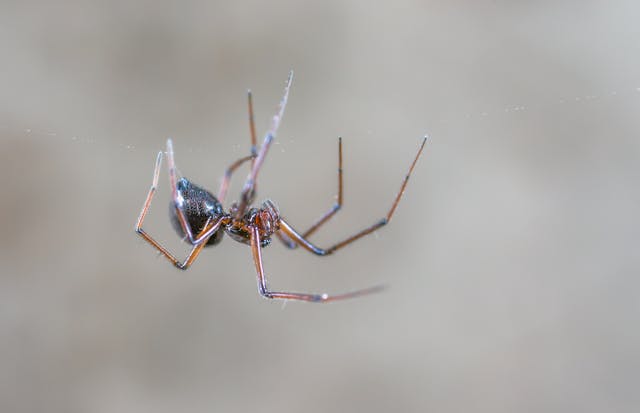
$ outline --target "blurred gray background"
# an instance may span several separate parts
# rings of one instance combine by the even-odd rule
[[[34,3],[5,0],[0,4],[0,170],[3,180],[0,202],[0,412],[318,412],[323,411],[418,412],[636,412],[640,405],[639,267],[640,155],[640,6],[634,1],[400,1],[248,2],[66,1]],[[155,156],[172,136],[179,170],[194,181],[216,191],[225,166],[249,151],[246,88],[253,88],[258,132],[265,132],[291,68],[296,74],[283,124],[260,178],[258,198],[273,198],[289,221],[301,230],[331,206],[336,192],[337,136],[344,136],[345,208],[313,240],[325,246],[379,219],[389,207],[423,134],[432,136],[391,225],[326,259],[275,244],[264,250],[266,272],[274,289],[334,293],[381,283],[391,286],[385,293],[329,305],[271,302],[259,297],[249,248],[229,240],[205,252],[188,272],[177,271],[132,231],[151,179]],[[145,225],[150,232],[181,255],[187,251],[167,221],[168,183],[163,168],[158,195]],[[245,170],[231,187],[230,198],[237,196]]]

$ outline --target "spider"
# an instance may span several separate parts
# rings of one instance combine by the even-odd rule
[[[390,209],[384,217],[374,224],[327,248],[320,248],[307,239],[334,215],[343,205],[342,153],[342,138],[338,139],[338,191],[336,203],[306,231],[298,232],[281,216],[277,207],[271,200],[266,200],[259,206],[252,206],[256,191],[257,178],[269,149],[275,137],[285,109],[293,76],[291,71],[287,79],[283,97],[262,144],[257,150],[251,90],[248,91],[248,106],[251,140],[251,154],[237,160],[226,169],[217,196],[183,177],[179,177],[175,166],[173,145],[171,139],[167,139],[166,152],[172,200],[170,207],[170,218],[173,226],[179,235],[184,237],[191,246],[190,254],[181,262],[142,228],[157,187],[164,152],[159,152],[156,159],[152,183],[134,230],[177,267],[185,271],[196,259],[204,247],[218,245],[226,232],[233,240],[250,245],[257,273],[258,291],[264,298],[316,302],[327,302],[349,298],[378,291],[382,288],[378,286],[335,295],[272,291],[268,288],[262,261],[262,248],[270,244],[274,235],[280,239],[286,247],[293,249],[299,246],[316,255],[326,256],[375,231],[390,221],[404,192],[410,176],[425,145],[427,137],[423,140]],[[244,162],[250,162],[250,172],[244,184],[239,201],[232,203],[228,212],[223,207],[232,175]]]

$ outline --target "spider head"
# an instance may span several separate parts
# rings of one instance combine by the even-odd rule
[[[252,223],[257,226],[260,232],[261,238],[268,238],[276,232],[279,228],[279,220],[280,218],[278,209],[272,201],[267,200],[262,203],[260,208],[254,214],[252,218],[253,222]]]
[[[265,247],[271,243],[271,237],[279,228],[279,213],[277,208],[271,201],[267,200],[258,208],[249,208],[240,220],[233,220],[231,224],[226,227],[228,234],[235,240],[242,243],[250,244],[250,228],[257,228],[260,236],[260,243],[261,247]],[[237,207],[237,204],[232,204],[230,214],[232,217]]]

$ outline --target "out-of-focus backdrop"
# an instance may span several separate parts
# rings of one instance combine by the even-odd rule
[[[640,7],[636,1],[399,1],[376,5],[367,1],[263,2],[62,1],[45,3],[6,1],[0,5],[0,223],[0,412],[317,412],[324,411],[413,412],[637,412],[639,407],[640,171]],[[332,205],[336,192],[337,136],[344,139],[345,206],[313,240],[324,246],[378,220],[387,211],[424,133],[431,137],[391,225],[326,259],[275,244],[264,250],[266,271],[273,289],[335,293],[382,283],[391,287],[381,294],[329,305],[271,302],[259,297],[249,248],[229,240],[205,252],[187,273],[176,270],[132,231],[151,181],[154,158],[172,136],[179,170],[187,177],[215,191],[226,165],[249,152],[246,88],[254,91],[257,128],[262,136],[275,110],[289,69],[296,73],[284,121],[260,178],[258,198],[272,198],[289,221],[301,230]],[[145,227],[180,255],[187,251],[167,221],[168,182],[163,168],[158,195]],[[230,198],[237,196],[245,170],[233,182]]]

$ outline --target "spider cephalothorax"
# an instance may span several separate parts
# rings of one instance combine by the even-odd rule
[[[279,222],[280,218],[278,210],[274,203],[269,200],[265,200],[259,208],[253,207],[249,208],[239,220],[234,220],[226,226],[225,230],[233,239],[242,243],[250,244],[250,228],[257,228],[261,241],[260,246],[265,247],[271,243],[271,236],[279,230]],[[230,215],[233,216],[239,206],[235,203],[231,206]]]
[[[293,75],[292,71],[287,81],[282,101],[262,144],[257,152],[251,92],[249,92],[249,113],[252,149],[251,154],[236,161],[227,168],[217,196],[183,178],[177,179],[172,141],[168,139],[166,151],[172,197],[170,208],[170,219],[176,231],[192,245],[190,253],[182,263],[146,232],[142,226],[156,190],[163,153],[158,153],[152,184],[136,225],[136,232],[157,249],[178,268],[185,270],[193,263],[204,247],[218,244],[226,231],[233,240],[250,245],[258,277],[258,288],[261,295],[267,298],[290,299],[314,302],[328,302],[378,291],[380,286],[337,295],[278,292],[268,290],[262,262],[261,248],[270,244],[274,234],[289,248],[301,247],[317,255],[323,256],[328,255],[387,224],[390,220],[404,192],[406,185],[426,142],[425,137],[406,175],[391,207],[385,216],[374,224],[327,248],[320,248],[309,241],[308,237],[331,218],[342,206],[343,183],[342,178],[342,140],[339,139],[338,195],[335,205],[311,226],[307,231],[300,233],[284,220],[273,202],[267,199],[258,207],[252,207],[257,176],[276,133],[284,112]],[[238,201],[232,204],[229,212],[225,212],[223,205],[232,174],[239,167],[250,160],[251,167]]]

